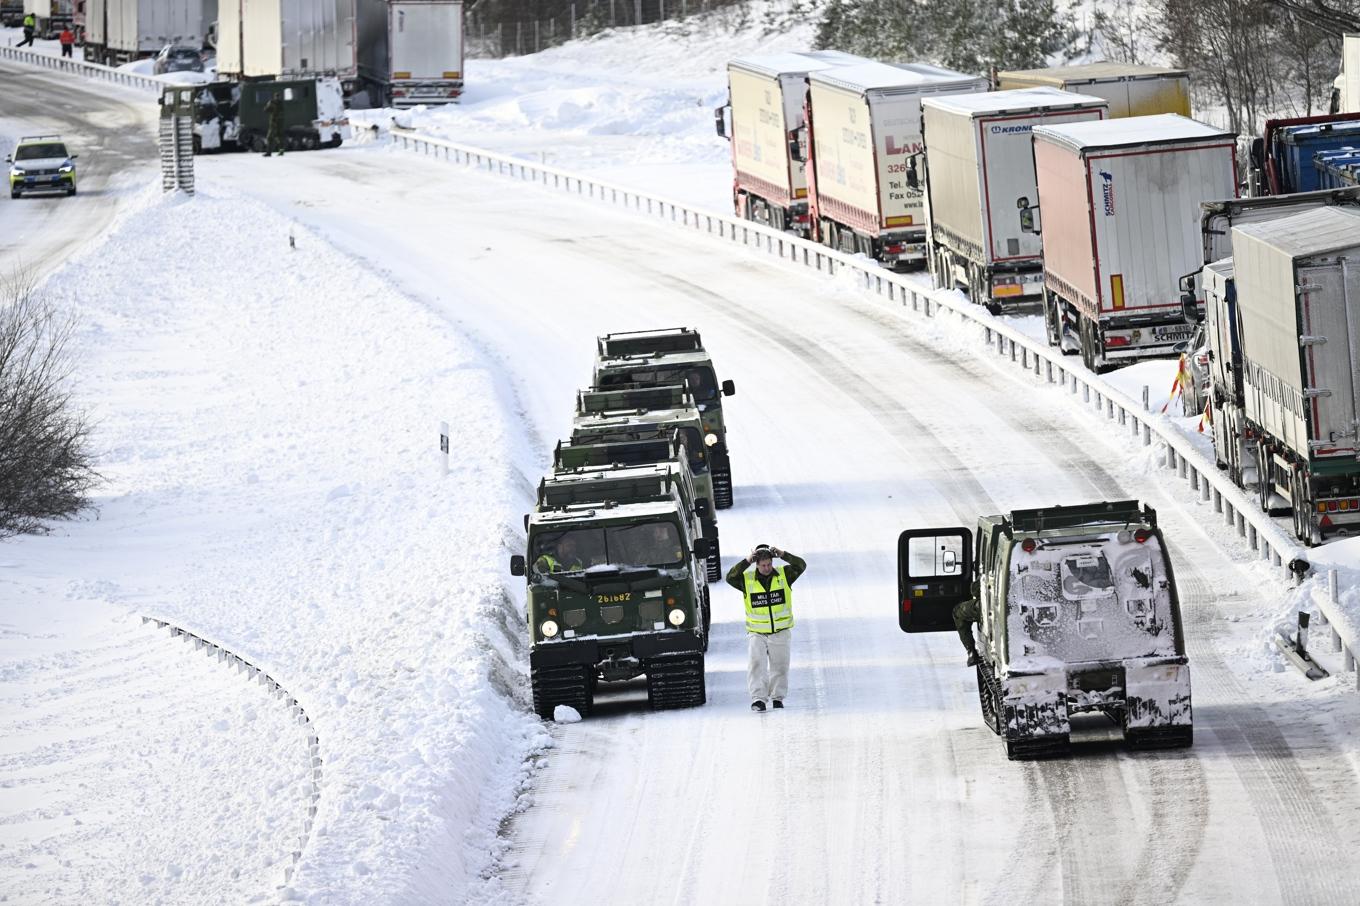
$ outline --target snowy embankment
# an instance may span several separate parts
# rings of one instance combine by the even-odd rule
[[[255,202],[203,193],[187,203],[150,191],[100,246],[52,277],[42,291],[78,319],[79,399],[95,414],[101,487],[96,511],[43,537],[7,541],[0,576],[0,739],[0,887],[19,902],[272,902],[290,895],[326,904],[451,899],[495,862],[499,821],[516,806],[529,756],[549,739],[526,709],[522,618],[506,593],[507,514],[524,511],[526,490],[513,465],[523,459],[511,428],[515,409],[477,350],[441,320],[304,230]],[[215,640],[268,669],[308,709],[325,765],[318,814],[290,892],[276,890],[307,815],[305,732],[265,690],[185,643],[140,625],[139,613],[152,613]],[[448,477],[439,473],[438,420],[453,423]]]
[[[735,56],[811,48],[816,23],[807,18],[794,28],[768,27],[766,14],[787,9],[788,3],[760,1],[747,6],[638,28],[617,29],[528,56],[466,62],[466,91],[457,105],[351,112],[356,124],[386,128],[392,123],[427,134],[564,168],[591,172],[596,177],[726,212],[732,207],[729,144],[715,133],[712,109],[726,102],[726,63]]]

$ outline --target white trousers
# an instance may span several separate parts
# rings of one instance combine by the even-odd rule
[[[790,658],[791,629],[771,634],[748,632],[748,689],[751,701],[770,699],[781,700],[787,695]]]

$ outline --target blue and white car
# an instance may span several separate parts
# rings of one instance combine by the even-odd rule
[[[74,161],[78,155],[69,154],[66,146],[59,135],[41,135],[20,138],[11,155],[6,157],[11,197],[18,199],[22,194],[34,192],[62,192],[69,196],[77,193],[77,179]]]

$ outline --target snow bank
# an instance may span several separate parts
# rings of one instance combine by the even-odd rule
[[[680,21],[612,30],[532,55],[494,60],[468,60],[466,66],[466,91],[459,104],[408,110],[351,111],[355,123],[389,126],[392,122],[428,134],[567,168],[596,172],[613,181],[724,210],[731,209],[730,145],[714,132],[712,109],[726,100],[726,62],[735,56],[811,48],[815,24],[809,20],[792,29],[769,30],[767,14],[787,9],[787,2],[756,2],[746,10],[721,11]]]
[[[547,732],[526,710],[522,619],[505,586],[511,513],[523,512],[526,492],[511,471],[513,436],[496,378],[465,338],[365,269],[265,207],[236,197],[201,194],[190,202],[149,192],[99,249],[53,276],[46,292],[78,317],[81,395],[98,420],[99,468],[106,477],[97,514],[45,537],[6,544],[7,579],[0,624],[41,613],[51,652],[39,661],[21,644],[0,644],[7,705],[2,718],[7,777],[32,778],[59,768],[69,790],[103,787],[101,764],[132,757],[137,767],[111,779],[127,786],[120,798],[69,796],[64,806],[85,831],[47,838],[52,809],[42,802],[6,797],[0,886],[23,902],[101,901],[238,902],[278,900],[279,862],[295,844],[303,816],[298,738],[243,678],[211,675],[215,666],[185,643],[142,638],[135,612],[150,612],[213,638],[268,669],[305,705],[319,737],[324,768],[319,814],[287,897],[325,903],[452,901],[497,858],[499,822],[517,803],[528,755],[548,744]],[[189,702],[162,726],[160,714],[137,716],[78,654],[93,634],[109,631],[131,639],[141,666],[136,698],[154,699],[156,690]],[[37,729],[23,713],[41,706],[41,687],[69,688],[86,711],[111,715],[87,730]],[[451,475],[442,478],[437,461],[439,419],[451,421]],[[249,815],[251,858],[237,860],[232,827]],[[160,826],[156,835],[132,830],[150,819]],[[86,609],[83,621],[71,617],[73,597]]]

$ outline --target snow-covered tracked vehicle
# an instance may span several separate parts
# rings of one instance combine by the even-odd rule
[[[1067,754],[1074,714],[1103,714],[1121,728],[1126,742],[1132,748],[1188,747],[1193,741],[1190,677],[1174,575],[1154,510],[1131,501],[1025,510],[980,518],[974,533],[963,527],[909,530],[900,534],[898,551],[899,625],[906,632],[955,631],[954,606],[975,596],[979,603],[977,684],[983,719],[1002,739],[1010,759]]]
[[[704,460],[713,484],[713,502],[717,509],[729,508],[733,502],[732,472],[721,397],[735,395],[734,381],[718,381],[711,358],[705,350],[699,332],[685,327],[669,329],[606,334],[598,339],[593,383],[602,388],[636,384],[652,385],[686,383],[693,394],[702,420],[702,444],[690,452]]]

